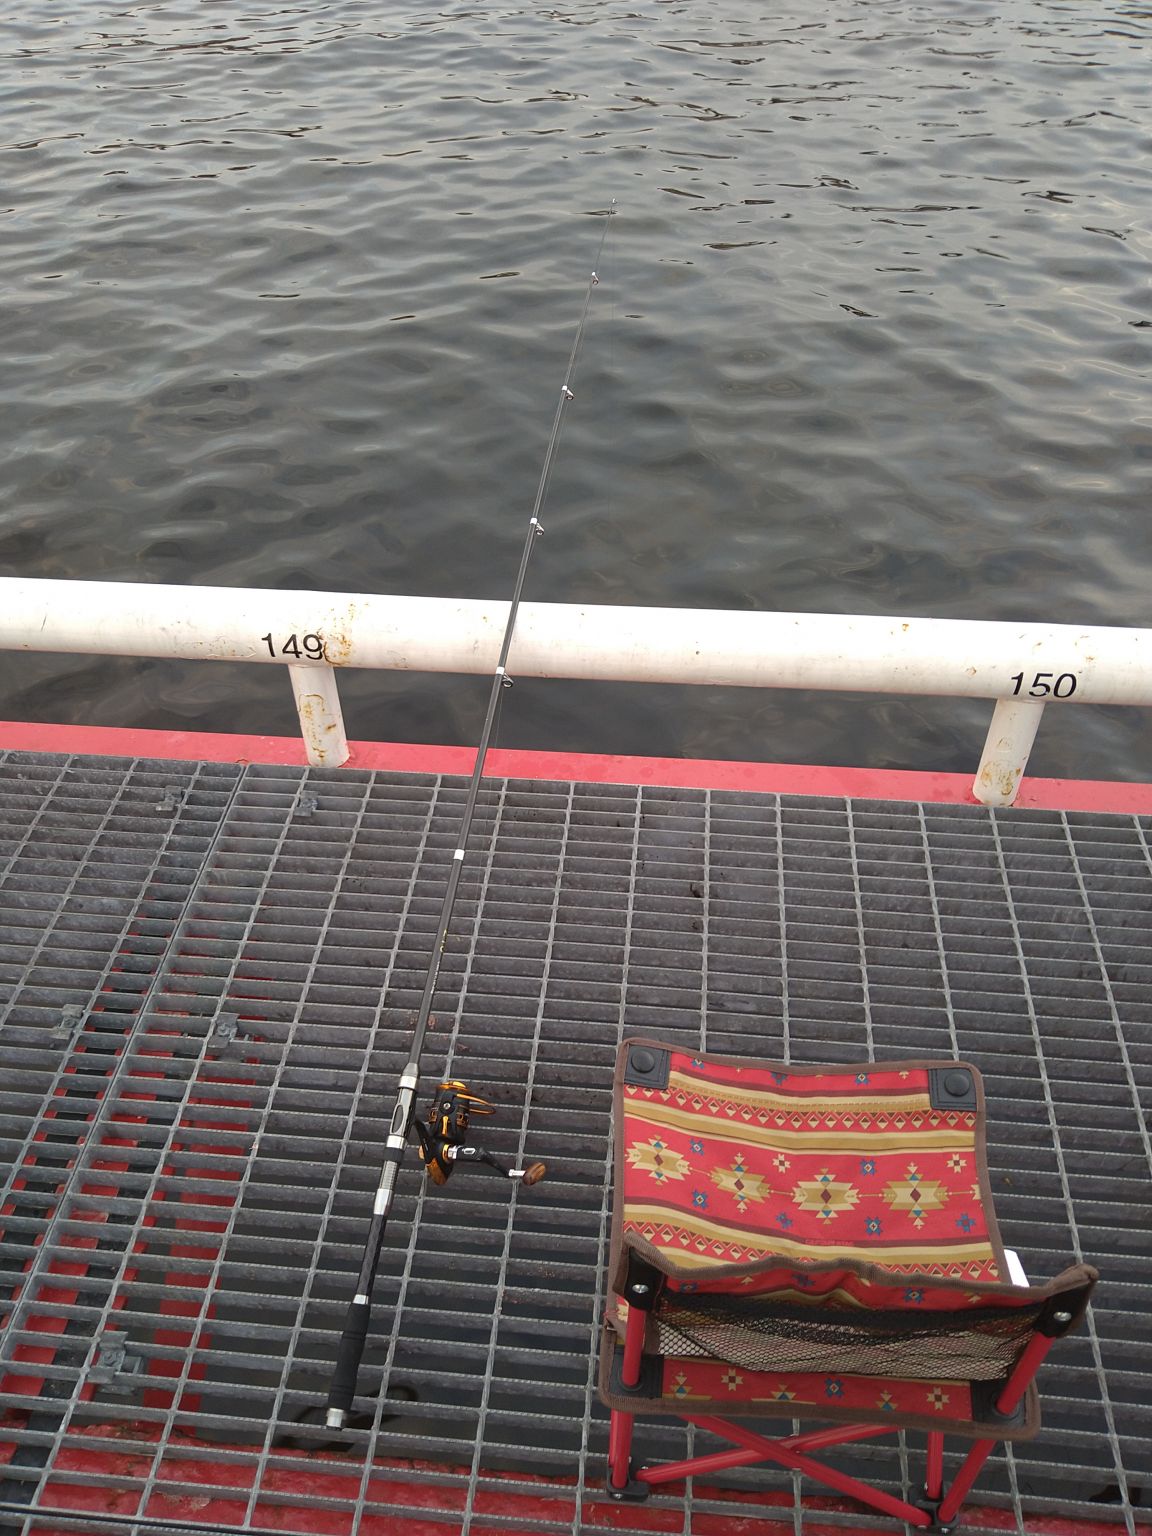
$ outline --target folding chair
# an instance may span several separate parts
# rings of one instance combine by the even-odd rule
[[[986,1163],[983,1085],[973,1066],[949,1060],[800,1068],[686,1053],[659,1041],[625,1041],[615,1081],[615,1175],[610,1288],[600,1372],[600,1396],[611,1410],[608,1491],[616,1499],[641,1499],[663,1484],[769,1459],[916,1527],[948,1530],[996,1441],[1032,1437],[1040,1426],[1034,1374],[1051,1345],[1082,1320],[1098,1273],[1078,1264],[1043,1286],[1014,1283],[996,1225]],[[814,1459],[814,1451],[902,1429],[928,1432],[923,1501],[910,1503]],[[662,1465],[637,1467],[632,1460],[633,1422],[637,1413],[674,1415],[730,1441],[734,1448]],[[832,1427],[770,1439],[727,1416],[828,1420]],[[944,1431],[975,1440],[947,1491],[943,1485]]]

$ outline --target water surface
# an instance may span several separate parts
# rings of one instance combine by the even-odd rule
[[[4,265],[0,567],[6,574],[492,597],[508,593],[602,210],[619,203],[528,597],[547,600],[1148,625],[1152,581],[1148,76],[1152,10],[1136,4],[843,1],[825,5],[717,0],[634,4],[402,6],[355,0],[118,5],[67,0],[8,21],[0,61],[7,112],[0,163]],[[531,683],[518,688],[502,734],[508,745],[963,769],[974,765],[990,705],[789,693]],[[0,659],[0,717],[290,733],[295,725],[286,676],[268,668],[9,655]],[[479,730],[484,681],[356,673],[341,678],[353,736],[465,742]],[[1033,763],[1042,773],[1152,776],[1152,732],[1140,711],[1050,710]]]

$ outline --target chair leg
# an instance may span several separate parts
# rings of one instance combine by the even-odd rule
[[[974,1443],[960,1469],[938,1507],[936,1516],[937,1524],[947,1526],[954,1520],[991,1451],[998,1442],[994,1440],[982,1440]]]
[[[613,1408],[610,1419],[608,1490],[617,1498],[647,1497],[648,1487],[638,1488],[631,1476],[631,1450],[633,1435],[634,1415]],[[632,1306],[629,1311],[625,1334],[622,1368],[622,1383],[625,1388],[638,1386],[640,1380],[643,1348],[647,1325],[647,1314]]]
[[[610,1420],[609,1453],[609,1490],[626,1490],[630,1483],[630,1462],[634,1420],[633,1415],[612,1409]]]
[[[621,1376],[622,1384],[627,1388],[634,1388],[639,1384],[641,1373],[647,1321],[647,1315],[634,1308],[629,1313],[625,1335]]]
[[[938,1432],[929,1432],[928,1437],[925,1485],[925,1495],[928,1500],[936,1501],[941,1499],[943,1479],[943,1451],[944,1435]]]
[[[996,1401],[996,1412],[1006,1416],[1013,1414],[1026,1392],[1039,1366],[1056,1340],[1038,1332],[1032,1338],[1022,1353],[1012,1373]],[[945,1525],[954,1520],[997,1440],[985,1439],[974,1443],[938,1508],[936,1518],[938,1525]]]

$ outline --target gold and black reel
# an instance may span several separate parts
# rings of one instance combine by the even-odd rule
[[[469,1144],[467,1138],[471,1116],[489,1116],[497,1113],[494,1106],[469,1090],[466,1084],[456,1079],[439,1083],[426,1121],[414,1120],[420,1156],[428,1176],[437,1186],[445,1184],[457,1161],[483,1162],[508,1178],[530,1185],[539,1181],[546,1173],[546,1165],[539,1162],[522,1169],[510,1168],[493,1156]]]

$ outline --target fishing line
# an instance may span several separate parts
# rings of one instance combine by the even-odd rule
[[[486,712],[454,848],[437,927],[409,1049],[409,1060],[401,1074],[385,1144],[381,1173],[356,1286],[348,1308],[327,1398],[326,1424],[329,1429],[343,1430],[354,1398],[371,1316],[371,1297],[403,1152],[414,1128],[426,1174],[436,1185],[446,1182],[457,1161],[483,1162],[515,1182],[534,1184],[546,1172],[543,1163],[511,1169],[470,1143],[468,1134],[471,1117],[490,1114],[493,1108],[458,1081],[440,1083],[425,1122],[414,1115],[420,1079],[420,1064],[485,767],[504,690],[512,686],[507,666],[527,573],[536,539],[543,531],[539,518],[547,496],[567,405],[574,399],[573,384],[608,230],[616,208],[614,201],[606,214],[557,403],[491,684]]]

